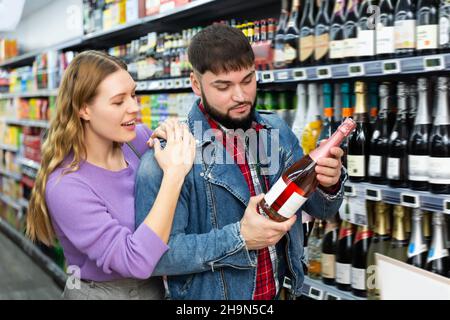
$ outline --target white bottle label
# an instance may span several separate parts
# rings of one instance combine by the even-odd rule
[[[351,265],[349,264],[344,264],[336,262],[336,281],[341,284],[351,284]]]
[[[398,158],[388,158],[388,164],[387,173],[388,179],[393,180],[399,180],[400,178],[400,159]]]
[[[425,25],[423,26],[418,26],[417,29],[417,48],[418,50],[427,49],[437,49],[438,47],[438,25]]]
[[[335,41],[331,41],[330,44],[330,58],[333,59],[338,59],[343,58],[343,49],[344,45],[343,40],[339,40]]]
[[[375,54],[375,31],[373,30],[363,30],[359,29],[358,32],[358,56],[374,56]]]
[[[387,54],[394,53],[395,51],[395,28],[393,27],[385,27],[381,24],[380,23],[377,29],[376,38],[377,54]]]
[[[429,156],[419,156],[409,155],[409,180],[416,181],[428,181],[428,172],[429,160]]]
[[[359,53],[358,50],[358,38],[351,38],[349,39],[345,39],[343,42],[343,58],[350,57],[354,57]]]
[[[295,191],[292,191],[291,195],[288,198],[281,206],[277,211],[277,213],[288,219],[291,217],[297,212],[307,199]],[[271,206],[287,188],[288,186],[281,177],[272,187],[269,191],[265,196],[264,199],[267,205]]]
[[[366,290],[366,284],[365,286],[366,280],[366,270],[352,267],[351,272],[352,284],[352,288],[360,290]]]
[[[448,18],[449,17],[441,17],[440,19],[439,26],[440,30],[439,41],[440,45],[445,45],[449,43],[450,41],[449,32],[450,34],[450,22]]]
[[[322,253],[322,276],[329,279],[334,279],[336,276],[336,268],[335,255]]]
[[[429,251],[427,259],[427,263],[431,262],[431,261],[446,257],[450,256],[449,255],[449,253],[447,249],[443,248],[439,248],[431,247]]]
[[[429,181],[434,184],[450,184],[450,158],[440,158],[430,157],[429,162]]]
[[[395,45],[396,49],[416,49],[416,20],[401,20],[399,21],[395,21]]]
[[[382,156],[370,155],[369,162],[369,176],[374,177],[381,177],[382,171]]]
[[[353,155],[347,155],[347,159],[348,171],[349,176],[358,177],[364,177],[365,175],[365,156]]]
[[[410,258],[414,256],[416,256],[424,252],[428,249],[426,244],[423,244],[420,246],[417,245],[413,242],[409,244],[408,248],[408,252],[407,254],[408,258]]]

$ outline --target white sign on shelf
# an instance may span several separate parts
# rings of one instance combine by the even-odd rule
[[[332,76],[331,67],[327,66],[325,67],[318,67],[316,70],[317,77],[320,79],[324,79],[331,78]]]
[[[184,78],[184,87],[186,88],[190,88],[191,86],[191,82],[190,78],[186,78],[185,80]]]
[[[284,81],[285,81],[289,79],[289,73],[286,69],[285,71],[280,71],[276,73],[276,76],[277,80]]]
[[[360,63],[356,63],[358,64],[352,64],[348,65],[348,72],[350,76],[354,76],[355,77],[360,76],[364,76],[365,74],[365,69],[364,64]]]
[[[317,300],[322,300],[324,295],[324,294],[323,290],[316,288],[312,286],[311,286],[308,293],[309,297],[310,297]]]
[[[382,201],[382,193],[380,189],[372,187],[368,187],[370,188],[366,188],[366,198],[367,200],[378,201]]]
[[[348,221],[356,225],[367,225],[367,215],[366,200],[364,196],[358,196],[357,193],[358,191],[354,185],[344,185],[344,196],[342,205],[339,209],[339,213],[342,220]]]
[[[297,81],[306,80],[307,78],[307,73],[306,69],[298,68],[293,70],[293,79]]]
[[[168,80],[166,80],[165,85],[165,89],[173,89],[174,87],[174,80],[170,79]]]
[[[445,65],[444,56],[440,55],[438,56],[432,56],[424,57],[423,60],[423,66],[425,71],[437,71],[445,69]]]
[[[402,192],[400,195],[400,204],[403,206],[414,208],[419,208],[420,206],[420,199],[418,195],[417,194],[405,193]]]
[[[327,292],[325,296],[325,300],[340,300],[342,299],[338,296],[331,293]]]
[[[386,60],[388,61],[383,61],[383,73],[386,74],[392,74],[399,73],[401,72],[400,61],[398,60]]]
[[[182,88],[182,79],[175,79],[174,82],[174,88],[178,89],[181,88]]]
[[[273,71],[265,71],[261,73],[261,82],[263,83],[267,83],[274,82],[274,75]]]
[[[443,212],[447,214],[450,214],[450,200],[443,200]]]
[[[160,80],[159,82],[158,80],[158,89],[161,90],[166,89],[166,84],[164,80]]]

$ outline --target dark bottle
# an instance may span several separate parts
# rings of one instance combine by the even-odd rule
[[[439,45],[440,49],[447,51],[450,49],[450,0],[441,0],[440,2],[439,13]]]
[[[445,247],[444,230],[444,218],[442,213],[436,213],[436,211],[433,215],[433,234],[432,243],[428,254],[427,263],[427,270],[445,277],[450,277],[450,261],[448,249]]]
[[[419,268],[425,268],[428,251],[428,246],[425,239],[423,231],[423,212],[419,209],[414,209],[412,217],[412,232],[409,244],[408,251],[408,263],[415,266]]]
[[[338,231],[339,227],[335,217],[327,220],[324,234],[322,244],[322,280],[325,284],[330,285],[334,285],[336,276],[336,256],[338,235]]]
[[[429,112],[430,110],[428,106],[428,80],[425,78],[419,78],[418,83],[419,97],[417,114],[416,115],[413,129],[409,141],[408,146],[409,184],[412,189],[425,191],[428,190],[428,177],[429,149],[428,151],[431,125],[431,118]]]
[[[399,188],[408,186],[408,166],[407,147],[409,136],[407,113],[407,89],[405,83],[400,82],[398,85],[397,96],[398,94],[398,113],[396,122],[390,136],[389,143],[387,175],[390,186]]]
[[[322,85],[323,99],[323,103],[324,117],[322,129],[318,141],[319,145],[321,140],[327,139],[331,136],[336,129],[336,124],[334,118],[333,95],[332,91],[332,87],[330,83],[326,83]]]
[[[294,67],[298,64],[299,52],[299,40],[300,32],[298,26],[298,20],[300,4],[300,0],[293,0],[292,7],[287,26],[285,34],[284,58],[285,62],[285,67],[289,68]]]
[[[384,83],[379,86],[380,108],[374,130],[370,142],[369,172],[370,182],[377,184],[387,184],[387,156],[389,148],[389,139],[390,135],[388,114],[391,107],[391,98],[389,87],[391,83]]]
[[[376,27],[376,53],[378,58],[382,59],[391,58],[395,53],[395,17],[394,8],[393,4],[391,0],[381,0],[380,5],[380,17]]]
[[[448,78],[444,77],[439,77],[438,82],[438,93],[437,108],[431,134],[429,150],[430,155],[429,174],[430,189],[432,193],[450,194],[450,113],[448,101]]]
[[[359,4],[360,0],[348,0],[347,5],[346,20],[344,26],[344,37],[343,58],[347,61],[353,60],[359,55],[358,48],[358,32],[359,10]]]
[[[347,157],[348,173],[350,181],[355,182],[361,182],[366,181],[368,174],[368,170],[369,140],[369,119],[367,107],[366,94],[367,94],[366,83],[357,81],[355,84],[356,104],[353,118],[357,124],[356,130],[350,135],[348,145],[348,153]]]
[[[390,212],[390,207],[387,203],[380,202],[375,203],[375,220],[374,235],[370,244],[367,256],[367,274],[366,272],[367,280],[367,294],[369,299],[379,299],[379,289],[377,285],[377,270],[376,266],[375,253],[387,255],[390,244],[390,230],[389,226]]]
[[[406,229],[405,222],[407,218],[407,212],[406,208],[399,205],[395,205],[393,213],[394,220],[393,227],[391,242],[387,255],[392,258],[396,259],[403,262],[407,262],[407,249],[409,241],[406,234]]]
[[[330,48],[329,57],[332,63],[336,63],[340,62],[343,58],[344,35],[345,13],[345,0],[336,0],[330,26]]]
[[[314,58],[315,31],[314,28],[315,24],[314,19],[314,0],[306,0],[306,5],[303,10],[303,17],[302,17],[299,29],[300,29],[299,46],[299,55],[300,65],[303,66],[308,65],[312,63]]]
[[[352,291],[355,296],[363,297],[367,297],[366,277],[367,265],[367,255],[373,233],[370,231],[368,226],[358,226],[353,246],[351,275],[352,279]]]
[[[264,42],[268,40],[268,36],[267,32],[268,32],[267,28],[268,28],[267,24],[267,20],[261,20],[260,23],[260,33],[261,41]],[[283,44],[284,46],[284,43]]]
[[[413,55],[416,48],[416,22],[415,5],[415,1],[409,0],[398,0],[395,11],[395,38],[396,56],[409,56]]]
[[[418,90],[416,83],[412,83],[407,86],[409,100],[408,109],[408,124],[409,132],[412,132],[413,126],[414,128],[415,119],[417,114],[418,104],[417,90]]]
[[[370,121],[369,119],[370,125],[370,132],[369,136],[371,137],[375,127],[378,115],[379,102],[378,85],[378,84],[374,82],[370,82],[368,86],[368,92],[369,96],[368,100],[368,104],[370,116]]]
[[[426,242],[428,249],[431,245],[432,235],[431,225],[432,213],[425,211],[423,211],[423,233],[425,240],[425,244]]]
[[[282,0],[282,6],[281,13],[279,21],[273,43],[274,49],[274,67],[278,69],[286,67],[284,57],[285,37],[287,22],[289,15],[289,0]]]
[[[352,248],[354,231],[351,223],[345,220],[343,220],[340,227],[338,241],[337,245],[336,266],[336,285],[338,289],[345,291],[351,291],[351,275],[352,253]]]
[[[436,53],[439,46],[438,40],[439,34],[439,17],[438,4],[436,0],[419,0],[418,3],[416,16],[417,18],[417,50],[419,54],[431,54]]]
[[[350,83],[345,82],[347,83],[342,83],[341,88],[342,111],[342,120],[345,121],[345,119],[349,118],[353,116],[352,100],[352,96],[350,90]],[[343,140],[343,142],[341,146],[344,152],[343,161],[343,166],[348,167],[347,161],[348,147],[348,138]]]
[[[315,279],[320,279],[322,272],[322,256],[321,258],[322,250],[322,243],[324,231],[323,224],[322,220],[316,219],[312,230],[308,240],[308,277]]]
[[[376,1],[372,0],[364,0],[360,8],[359,14],[358,29],[358,36],[357,55],[360,60],[365,60],[372,59],[376,54],[376,35],[375,30],[376,19],[374,19]]]
[[[330,0],[320,0],[320,9],[318,14],[316,18],[314,31],[315,35],[314,63],[318,65],[320,64],[324,64],[328,62],[329,49],[330,35],[330,18],[329,14]]]

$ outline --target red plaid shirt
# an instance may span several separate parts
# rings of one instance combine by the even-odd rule
[[[276,287],[272,262],[268,248],[258,250],[257,255],[257,269],[256,286],[253,298],[255,300],[270,300],[274,298],[276,294]],[[234,139],[234,142],[232,147],[226,144],[226,140],[221,133],[220,128],[217,122],[210,118],[204,109],[203,105],[200,102],[199,107],[207,119],[212,129],[217,129],[217,138],[222,140],[224,146],[233,157],[234,160],[239,167],[247,183],[251,196],[255,196],[255,189],[248,164],[246,159],[242,144],[237,143],[237,138]],[[253,127],[257,132],[264,127],[260,124],[254,122]],[[266,186],[266,190],[269,190],[268,180],[264,178],[264,182]]]

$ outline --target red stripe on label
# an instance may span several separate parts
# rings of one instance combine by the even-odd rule
[[[366,231],[358,232],[357,232],[354,243],[355,243],[364,239],[367,239],[373,237],[373,232],[369,230]]]
[[[305,192],[293,182],[283,176],[282,178],[283,180],[286,184],[287,185],[283,192],[282,192],[272,205],[271,207],[276,211],[278,212],[293,194],[296,193],[304,197]]]
[[[353,229],[351,228],[341,228],[339,232],[339,240],[343,239],[343,238],[351,236],[353,233]]]

